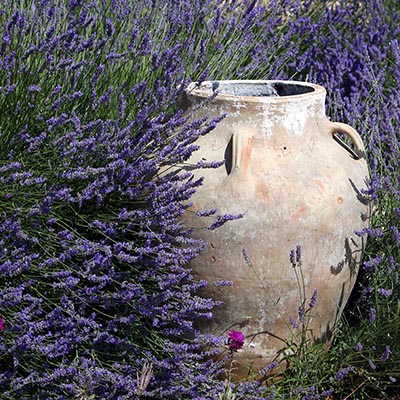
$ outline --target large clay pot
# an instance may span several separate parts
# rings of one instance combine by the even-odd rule
[[[329,344],[340,316],[354,286],[365,242],[354,232],[368,226],[370,206],[360,191],[366,187],[368,173],[362,141],[356,131],[347,125],[329,121],[325,115],[325,88],[314,84],[290,81],[217,81],[190,85],[187,91],[186,106],[195,117],[227,115],[214,130],[196,142],[201,147],[187,163],[195,163],[202,159],[211,162],[225,159],[225,167],[197,171],[198,176],[204,176],[204,183],[192,198],[193,204],[184,217],[187,225],[194,227],[193,235],[205,240],[208,244],[206,250],[190,264],[199,278],[208,280],[209,285],[203,294],[223,301],[223,305],[215,311],[213,319],[204,324],[202,331],[225,335],[231,329],[242,331],[246,337],[245,347],[234,356],[241,364],[243,374],[248,367],[257,372],[274,359],[286,340],[292,340],[298,333],[289,319],[297,320],[299,307],[304,302],[306,309],[314,290],[318,289],[318,302],[309,314],[308,328],[313,339]],[[214,230],[204,229],[209,221],[195,215],[195,211],[217,208],[220,214],[244,214],[243,218],[232,221]],[[301,246],[302,266],[293,267],[290,261],[290,252],[297,246]],[[353,142],[353,150],[335,137],[338,132]],[[217,286],[212,283],[219,280],[231,280],[232,287]],[[247,254],[252,266],[243,258],[243,248]],[[215,91],[219,93],[210,101],[206,101]],[[304,278],[304,294],[301,279],[301,273]]]

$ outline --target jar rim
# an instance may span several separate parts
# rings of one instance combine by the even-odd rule
[[[204,98],[209,98],[216,94],[215,98],[219,100],[240,100],[248,102],[262,103],[274,101],[286,101],[290,99],[299,99],[305,97],[326,95],[325,88],[317,84],[308,82],[288,80],[216,80],[214,81],[204,81],[200,83],[196,82],[189,84],[186,90],[188,95]]]

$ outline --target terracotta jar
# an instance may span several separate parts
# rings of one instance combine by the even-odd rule
[[[185,108],[195,117],[227,115],[216,128],[196,142],[200,148],[187,163],[195,163],[202,159],[209,162],[225,160],[225,165],[217,169],[204,169],[196,171],[197,176],[204,176],[204,183],[192,198],[193,203],[184,218],[187,225],[194,227],[193,234],[209,243],[204,252],[190,264],[199,278],[207,280],[209,284],[203,295],[223,301],[223,305],[215,310],[214,317],[200,328],[204,331],[227,335],[231,328],[243,332],[246,338],[244,348],[233,357],[240,363],[239,374],[245,375],[249,369],[256,372],[274,360],[286,341],[296,340],[300,328],[299,307],[303,305],[306,311],[316,288],[318,293],[317,303],[305,316],[311,339],[329,345],[342,312],[354,285],[365,243],[355,232],[369,226],[370,206],[361,191],[366,188],[368,173],[363,144],[357,132],[348,125],[329,121],[325,115],[325,88],[314,84],[291,81],[216,81],[191,84],[188,89]],[[196,216],[195,211],[218,208],[218,214],[245,214],[242,218],[232,221],[213,231],[205,228],[211,219]],[[290,260],[291,250],[301,247],[301,265],[293,266]],[[230,280],[233,286],[217,286],[213,281]],[[353,145],[348,146],[338,138],[337,134],[347,137]],[[216,93],[211,100],[204,101]]]

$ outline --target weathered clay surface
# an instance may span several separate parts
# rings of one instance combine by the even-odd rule
[[[227,116],[212,132],[198,140],[200,148],[188,162],[226,160],[226,165],[217,169],[201,170],[196,173],[205,177],[204,184],[193,197],[193,205],[185,216],[185,223],[196,228],[193,234],[208,242],[208,247],[191,265],[198,277],[210,282],[203,294],[225,302],[215,313],[214,318],[202,327],[203,331],[222,334],[232,329],[241,330],[246,336],[245,348],[234,356],[242,365],[239,372],[245,374],[249,367],[256,372],[274,359],[286,340],[297,334],[289,322],[289,317],[297,319],[299,306],[302,300],[294,270],[289,260],[290,251],[298,245],[302,248],[302,271],[304,276],[307,305],[314,289],[318,289],[318,302],[313,310],[309,325],[311,337],[329,345],[337,323],[354,285],[365,242],[353,232],[368,226],[370,211],[368,202],[359,192],[366,187],[367,165],[362,157],[363,145],[357,133],[347,125],[329,122],[324,113],[325,91],[321,86],[297,82],[261,81],[226,81],[222,82],[205,82],[201,87],[189,86],[186,106],[190,109],[212,94],[216,89],[219,93],[213,101],[197,110],[195,118],[205,115],[216,116],[227,112]],[[228,223],[213,231],[202,229],[209,221],[195,216],[194,211],[217,208],[221,214],[245,214],[244,218]],[[332,138],[335,131],[350,136],[360,157],[355,157]],[[233,287],[217,287],[212,284],[217,280],[232,280]],[[246,250],[253,267],[248,266],[242,255],[242,248]]]

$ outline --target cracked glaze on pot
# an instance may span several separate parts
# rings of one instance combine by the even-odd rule
[[[190,264],[199,278],[206,279],[209,283],[203,294],[225,302],[215,313],[213,319],[204,323],[202,330],[222,335],[231,329],[241,330],[246,336],[245,348],[234,356],[240,363],[243,375],[249,366],[256,372],[272,361],[284,344],[284,340],[292,338],[295,332],[289,322],[289,317],[297,319],[299,306],[302,301],[295,273],[289,259],[290,251],[300,244],[302,251],[303,272],[307,305],[314,289],[318,289],[318,300],[309,323],[312,338],[329,345],[337,323],[354,285],[365,242],[353,232],[368,226],[370,211],[369,203],[359,191],[365,187],[368,173],[362,141],[354,129],[344,124],[331,122],[326,118],[324,109],[325,91],[323,87],[307,83],[288,81],[220,81],[189,85],[185,106],[188,113],[193,112],[193,117],[227,115],[214,130],[196,142],[201,147],[188,162],[225,160],[225,165],[217,169],[200,170],[195,173],[205,178],[204,183],[192,198],[193,204],[184,217],[186,224],[199,229],[207,224],[204,218],[195,216],[194,211],[217,208],[220,214],[244,214],[243,218],[230,222],[215,230],[195,229],[193,235],[208,241],[207,249]],[[353,150],[335,137],[337,132],[346,136],[353,142]],[[233,287],[217,287],[212,284],[217,280],[232,280]],[[253,267],[248,266],[242,255],[242,248],[246,250]],[[214,91],[218,93],[211,101],[205,101]]]

